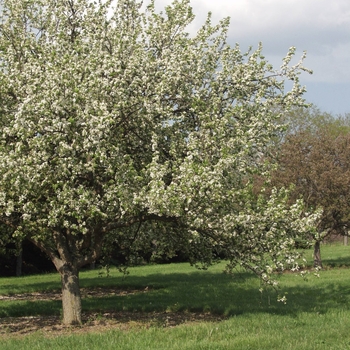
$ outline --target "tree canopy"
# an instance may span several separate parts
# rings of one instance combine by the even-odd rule
[[[191,253],[192,261],[208,266],[219,249],[229,261],[229,269],[240,265],[255,272],[267,283],[275,284],[269,277],[274,269],[282,269],[289,263],[295,266],[293,237],[313,229],[314,215],[304,216],[301,202],[289,206],[286,191],[274,191],[270,197],[256,196],[252,190],[253,174],[267,176],[270,168],[262,159],[269,143],[279,130],[277,109],[282,111],[304,104],[302,96],[304,89],[299,82],[304,57],[295,65],[290,64],[296,49],[291,48],[278,69],[274,69],[263,57],[261,44],[256,51],[242,53],[238,45],[231,47],[226,42],[228,18],[213,26],[210,15],[196,34],[192,35],[185,30],[195,17],[187,0],[176,0],[161,13],[156,12],[152,0],[145,9],[136,0],[126,0],[97,2],[85,0],[1,0],[0,52],[0,110],[2,122],[0,140],[0,205],[2,222],[13,227],[15,236],[28,238],[51,258],[62,278],[63,322],[69,324],[82,322],[78,278],[79,269],[101,256],[104,245],[118,239],[130,245],[136,240],[151,239],[184,246]],[[285,79],[293,83],[290,91],[285,90]]]

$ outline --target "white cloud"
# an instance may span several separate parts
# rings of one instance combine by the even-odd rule
[[[344,0],[214,0],[192,0],[191,4],[197,17],[195,23],[199,27],[203,22],[208,12],[212,12],[214,22],[224,17],[231,16],[231,23],[229,33],[229,40],[231,44],[239,43],[243,51],[250,46],[256,47],[259,42],[263,43],[265,56],[274,64],[278,65],[290,46],[296,46],[299,54],[305,50],[309,53],[305,65],[314,70],[314,75],[305,79],[307,80],[327,82],[350,82],[350,0]],[[170,4],[172,0],[157,0],[157,8],[163,8],[165,4]]]
[[[213,23],[228,16],[232,19],[228,35],[228,42],[233,45],[239,43],[243,52],[250,46],[256,48],[259,42],[263,42],[263,52],[267,59],[278,69],[290,46],[297,47],[296,61],[301,57],[303,50],[308,51],[305,66],[313,70],[314,75],[302,74],[301,83],[306,85],[308,92],[305,97],[324,110],[336,113],[350,113],[350,101],[348,97],[350,92],[350,0],[190,0],[196,19],[189,29],[192,32],[197,30],[204,22],[208,12],[212,12]],[[173,1],[171,0],[156,0],[156,9],[160,10]],[[145,4],[150,0],[144,0]]]

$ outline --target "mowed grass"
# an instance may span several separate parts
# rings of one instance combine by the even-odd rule
[[[152,313],[160,311],[175,312],[205,312],[229,317],[226,321],[216,322],[189,323],[172,328],[165,328],[156,324],[149,328],[144,327],[132,328],[126,331],[112,330],[100,333],[77,334],[48,337],[40,332],[21,338],[8,337],[0,342],[0,349],[246,349],[350,349],[350,268],[350,248],[339,245],[329,245],[321,247],[325,269],[318,278],[311,275],[306,282],[297,274],[287,273],[279,277],[282,291],[287,293],[287,305],[276,302],[277,294],[272,291],[259,292],[259,280],[254,276],[240,270],[233,277],[222,273],[224,264],[217,265],[206,271],[198,271],[186,264],[153,265],[132,268],[129,275],[125,278],[115,270],[111,271],[111,277],[98,277],[98,271],[81,272],[81,288],[111,287],[126,290],[143,290],[148,286],[148,292],[98,298],[83,298],[83,311],[103,312],[108,310]],[[0,279],[0,295],[17,294],[59,290],[60,284],[58,273],[47,275]],[[0,317],[42,315],[60,315],[61,301],[2,301],[0,303]],[[306,251],[307,258],[311,257],[311,251]]]

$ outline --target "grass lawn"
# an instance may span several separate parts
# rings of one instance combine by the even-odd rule
[[[83,299],[83,312],[92,314],[103,323],[104,315],[112,311],[121,314],[134,315],[126,328],[121,327],[121,323],[114,327],[99,328],[98,331],[87,331],[83,326],[80,332],[70,328],[63,333],[54,333],[50,335],[42,331],[18,336],[2,330],[3,338],[0,344],[0,349],[161,349],[299,349],[350,349],[350,268],[350,247],[339,245],[327,245],[322,247],[322,255],[325,268],[319,279],[311,274],[306,282],[299,275],[287,273],[279,278],[283,292],[287,293],[287,305],[276,302],[277,295],[274,291],[259,293],[259,280],[249,273],[239,272],[233,276],[222,274],[223,264],[214,266],[208,271],[198,271],[186,264],[176,264],[145,266],[130,269],[130,274],[125,278],[115,270],[111,270],[111,277],[98,277],[98,271],[88,271],[80,273],[82,290],[94,290],[98,287],[112,291],[123,291],[123,293],[109,293],[98,296],[87,294]],[[18,295],[59,291],[60,285],[58,273],[45,275],[0,279],[0,296]],[[4,320],[10,317],[26,317],[60,315],[61,305],[60,300],[36,300],[31,297],[20,300],[0,300],[0,317]],[[172,317],[193,320],[173,327],[155,317],[152,323],[152,316],[160,313]],[[143,323],[137,320],[147,314],[148,321]],[[198,317],[194,323],[193,317],[196,313],[203,318]],[[312,252],[306,251],[306,256],[310,259]],[[214,321],[215,317],[225,319],[221,321]]]

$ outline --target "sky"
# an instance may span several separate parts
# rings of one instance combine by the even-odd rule
[[[190,0],[196,17],[192,30],[196,30],[204,22],[208,12],[212,12],[213,24],[225,17],[231,17],[228,41],[233,47],[237,42],[244,52],[251,46],[256,49],[260,41],[263,45],[263,53],[266,58],[275,68],[279,67],[290,46],[297,47],[296,62],[301,56],[303,51],[307,51],[307,57],[303,65],[314,71],[312,75],[303,72],[300,78],[302,84],[306,86],[307,92],[305,96],[307,101],[317,106],[321,111],[331,113],[336,116],[350,113],[350,0]],[[156,8],[160,10],[173,1],[170,0],[156,0]]]

